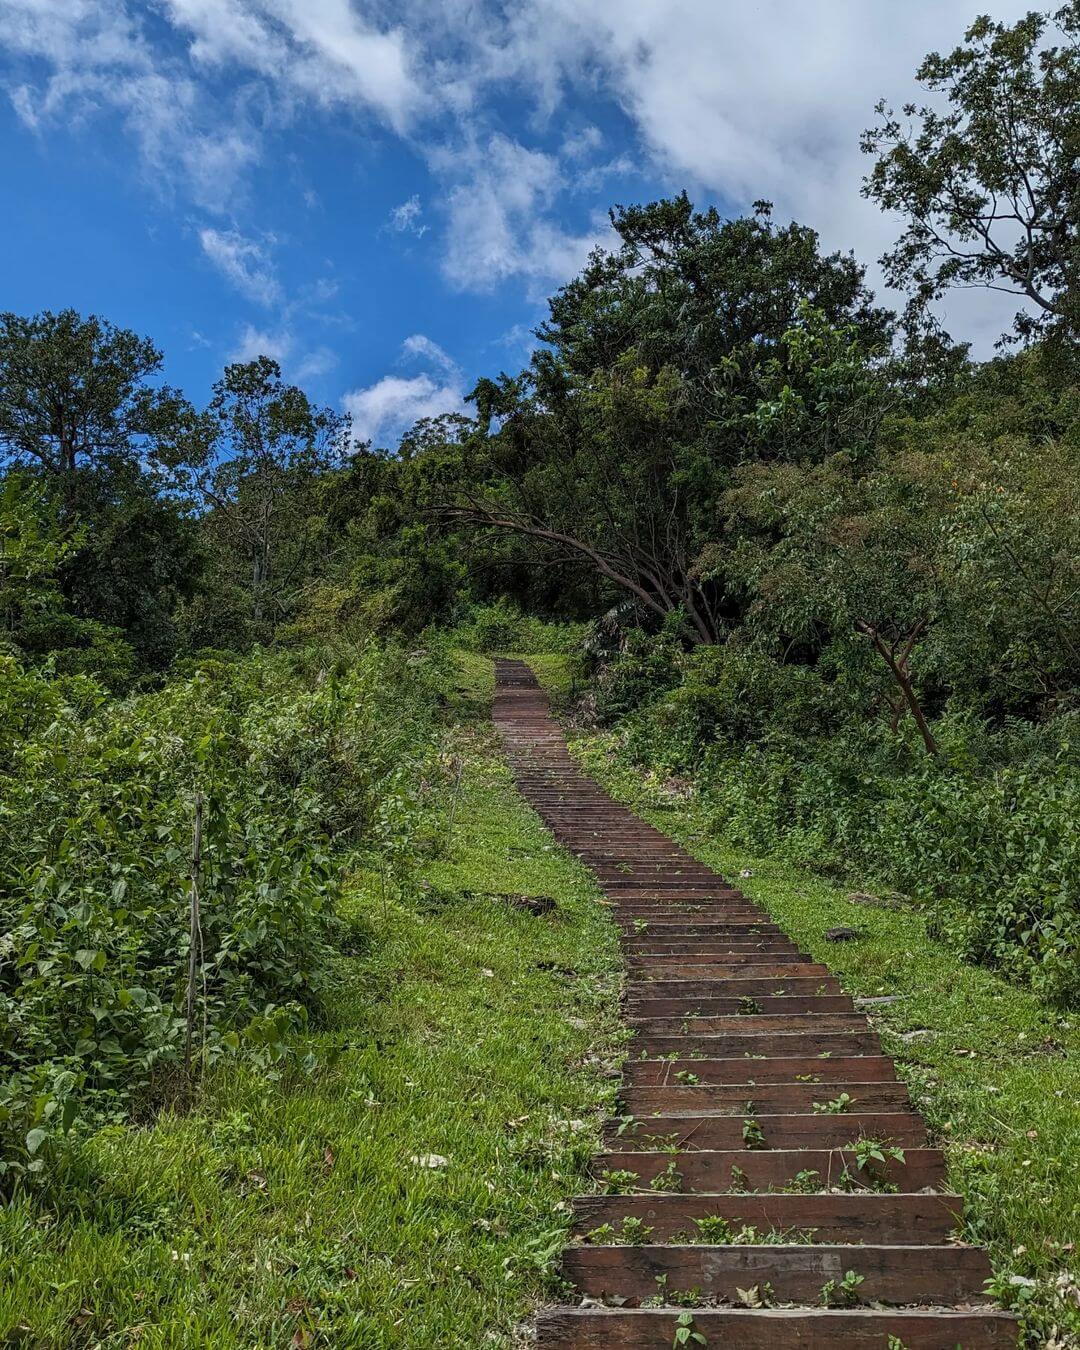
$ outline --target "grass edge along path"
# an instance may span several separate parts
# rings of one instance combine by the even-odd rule
[[[1057,1350],[1080,1343],[1080,1019],[1041,1004],[1032,994],[964,961],[927,935],[924,916],[900,897],[824,880],[778,857],[754,857],[725,843],[722,823],[688,783],[667,783],[620,760],[617,736],[570,729],[570,748],[589,773],[616,797],[760,902],[812,958],[829,964],[847,992],[872,1001],[864,1005],[948,1162],[950,1186],[966,1198],[965,1236],[987,1246],[995,1273],[994,1292],[1003,1305],[1019,1311],[1030,1344]],[[526,660],[557,703],[568,691],[564,659],[526,656]],[[836,927],[855,927],[858,939],[833,943],[824,934]]]
[[[452,728],[444,749],[465,764],[449,855],[426,859],[410,893],[384,901],[377,878],[357,874],[348,901],[367,940],[359,954],[343,958],[333,1026],[312,1033],[305,1045],[324,1063],[310,1075],[294,1069],[276,1083],[236,1069],[210,1080],[201,1107],[186,1116],[165,1114],[147,1128],[107,1128],[88,1143],[57,1206],[23,1197],[0,1213],[0,1344],[24,1347],[319,1347],[364,1350],[499,1347],[519,1344],[521,1322],[550,1287],[551,1258],[566,1242],[566,1199],[580,1190],[614,1091],[609,1069],[618,1052],[620,965],[614,928],[588,872],[558,847],[515,791],[486,718],[492,679],[487,659],[459,657],[459,693],[478,719]],[[534,915],[505,894],[552,897],[555,910]]]

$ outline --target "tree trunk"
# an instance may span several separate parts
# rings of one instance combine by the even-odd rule
[[[891,672],[914,719],[929,755],[938,755],[939,747],[926,719],[907,668],[908,657],[917,638],[925,626],[925,621],[920,620],[906,638],[902,652],[898,657],[894,648],[885,642],[877,628],[865,621],[859,620],[856,624],[857,631],[869,637]]]

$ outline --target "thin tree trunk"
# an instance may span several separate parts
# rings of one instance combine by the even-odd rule
[[[860,620],[856,624],[857,630],[871,639],[876,649],[890,670],[915,721],[927,751],[931,755],[938,755],[939,748],[924,714],[907,667],[907,660],[916,639],[925,624],[921,620],[908,636],[903,653],[898,660],[893,649],[886,643],[877,629],[865,621]]]

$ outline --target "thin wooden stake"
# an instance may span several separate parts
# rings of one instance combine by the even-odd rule
[[[201,879],[204,799],[202,791],[195,795],[190,878],[190,924],[188,974],[186,1000],[185,1072],[190,1076],[195,1012],[195,998],[198,964],[198,953],[202,940],[200,916],[199,888]]]
[[[447,857],[451,855],[453,829],[464,770],[464,760],[462,756],[457,756],[457,772],[452,795],[447,826],[446,847]]]

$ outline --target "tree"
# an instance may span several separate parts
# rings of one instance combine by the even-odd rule
[[[0,314],[0,458],[37,466],[73,486],[77,470],[132,456],[139,441],[179,398],[172,389],[153,389],[147,382],[160,371],[162,355],[153,342],[92,315],[84,318],[71,308],[56,314],[49,311],[27,318],[11,313]]]
[[[153,342],[95,316],[84,317],[70,309],[24,317],[9,313],[0,315],[0,466],[35,474],[45,497],[56,503],[66,525],[81,542],[65,554],[58,576],[67,605],[77,617],[124,630],[145,668],[163,668],[175,652],[174,610],[193,582],[197,564],[190,524],[165,492],[168,471],[174,464],[172,430],[191,410],[177,391],[152,383],[161,370],[162,356]]]
[[[551,318],[538,333],[546,342],[523,375],[482,381],[473,392],[482,429],[496,423],[484,447],[474,452],[478,486],[465,486],[444,513],[452,519],[531,540],[539,560],[572,559],[633,599],[658,624],[681,612],[690,641],[709,644],[721,639],[729,620],[715,573],[706,580],[700,568],[701,553],[716,540],[720,500],[737,465],[759,459],[814,459],[844,445],[856,447],[873,439],[885,389],[875,373],[892,340],[890,316],[873,305],[860,268],[850,256],[820,254],[816,233],[800,225],[775,226],[765,202],[749,217],[725,222],[715,210],[697,213],[683,197],[615,211],[612,222],[623,243],[615,253],[595,253],[583,273],[551,299]]]
[[[303,390],[283,382],[278,363],[262,355],[257,360],[227,366],[204,413],[189,418],[177,437],[193,465],[192,485],[211,509],[208,524],[224,545],[226,571],[237,560],[246,573],[252,616],[258,625],[282,616],[284,591],[297,577],[308,545],[300,499],[317,473],[339,464],[349,445],[350,419],[312,404]]]
[[[932,94],[945,96],[947,107],[904,105],[901,120],[884,101],[878,104],[879,124],[863,133],[862,150],[879,158],[864,184],[864,193],[884,209],[907,217],[903,235],[882,261],[890,284],[911,290],[913,316],[952,287],[981,286],[1015,295],[1032,307],[1017,312],[1013,335],[1026,339],[1051,329],[1073,336],[1080,332],[1080,0],[1074,0],[1054,13],[1031,13],[1011,26],[981,16],[968,28],[963,44],[947,55],[929,54],[915,76]]]

